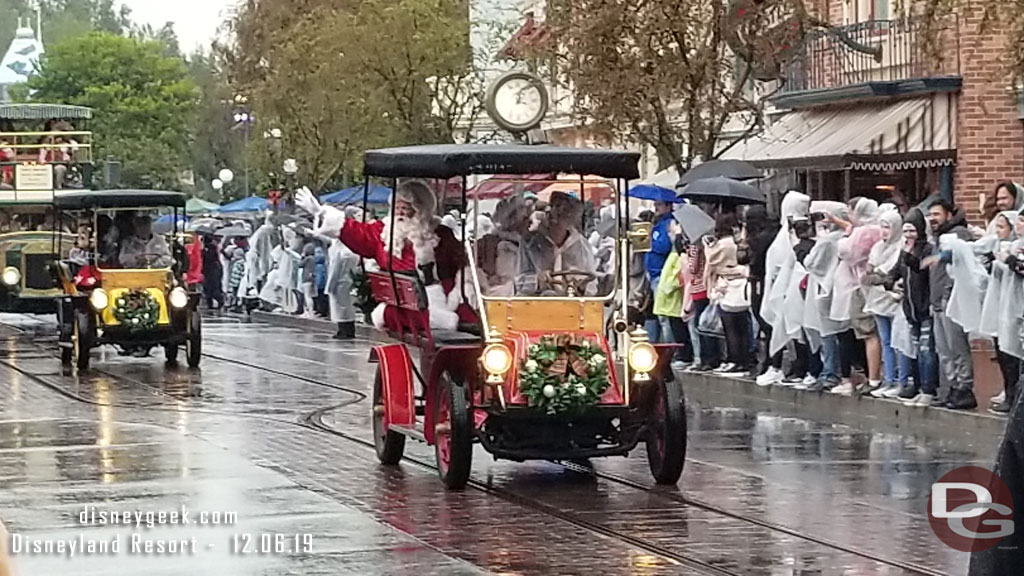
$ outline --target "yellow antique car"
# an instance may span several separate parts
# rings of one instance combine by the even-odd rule
[[[163,347],[167,363],[176,365],[181,345],[185,346],[187,363],[192,368],[199,367],[201,356],[201,314],[198,309],[199,294],[189,291],[183,277],[187,262],[176,230],[167,236],[152,234],[152,211],[169,208],[176,214],[184,208],[186,197],[180,193],[142,190],[61,192],[56,195],[54,204],[59,214],[74,213],[79,217],[80,236],[87,233],[92,240],[85,250],[79,245],[59,267],[63,291],[58,312],[62,364],[67,369],[73,365],[82,370],[89,368],[91,350],[103,345],[113,345],[126,354],[146,357],[153,347]]]
[[[56,309],[56,298],[62,294],[61,286],[54,276],[52,266],[59,254],[65,258],[75,239],[69,234],[35,231],[0,233],[0,299],[0,312],[37,313],[53,313]]]

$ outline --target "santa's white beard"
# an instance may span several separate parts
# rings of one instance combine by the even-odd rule
[[[434,230],[432,223],[416,219],[404,218],[396,216],[393,221],[394,236],[392,240],[392,222],[386,222],[380,236],[385,248],[391,247],[390,251],[393,257],[400,258],[407,242],[411,243],[414,248],[416,259],[418,265],[433,261],[433,251],[439,240]]]

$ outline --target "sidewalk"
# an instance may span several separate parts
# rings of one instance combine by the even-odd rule
[[[909,408],[894,400],[865,397],[844,397],[832,394],[808,392],[780,386],[760,387],[750,380],[687,372],[675,374],[684,384],[687,400],[692,407],[707,408],[730,407],[822,422],[827,422],[875,432],[918,435],[928,440],[971,447],[995,453],[1005,428],[1006,419],[986,412],[989,396],[996,393],[992,378],[998,383],[998,374],[990,374],[988,370],[980,370],[977,375],[979,408],[973,411],[960,411],[932,408]],[[252,315],[253,321],[299,329],[333,334],[337,330],[333,322],[256,311]],[[380,332],[363,324],[357,324],[357,336],[373,339],[380,337]]]

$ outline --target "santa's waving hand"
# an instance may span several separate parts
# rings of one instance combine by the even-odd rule
[[[296,193],[296,205],[313,216],[314,229],[311,234],[326,236],[332,238],[338,238],[345,222],[345,213],[329,205],[322,205],[308,188],[304,187]]]

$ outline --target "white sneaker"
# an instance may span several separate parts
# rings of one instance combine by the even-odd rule
[[[898,398],[901,391],[901,386],[898,384],[894,384],[891,388],[883,392],[882,397],[887,398]]]
[[[917,407],[924,407],[926,408],[931,406],[935,399],[935,396],[931,394],[922,394],[917,395],[916,400],[912,406]]]
[[[792,387],[796,390],[806,390],[816,383],[817,379],[808,374],[799,382]]]
[[[838,385],[830,390],[830,393],[839,395],[844,396],[852,396],[855,390],[853,383],[848,381]]]
[[[1005,390],[997,395],[991,398],[991,402],[994,404],[1000,404],[1004,402],[1005,402]]]
[[[736,367],[734,363],[727,362],[722,364],[711,372],[719,375],[734,372]]]
[[[873,397],[878,398],[889,397],[885,395],[892,391],[890,390],[896,389],[896,385],[892,383],[887,383],[883,385],[876,388],[869,393]]]
[[[767,386],[776,385],[782,382],[783,378],[783,374],[782,370],[770,366],[765,373],[757,377],[756,382],[757,386]]]

